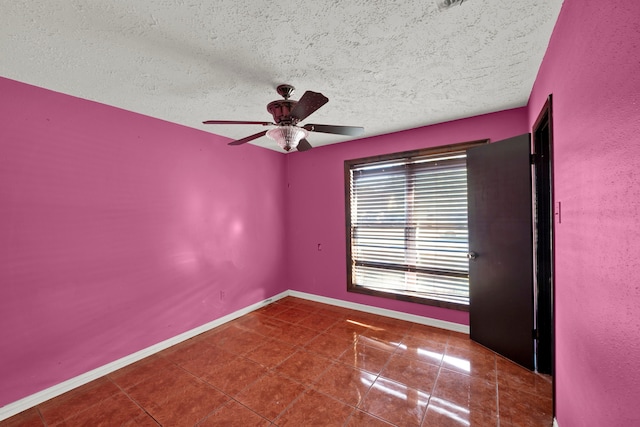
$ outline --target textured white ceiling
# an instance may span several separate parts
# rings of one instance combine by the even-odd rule
[[[331,101],[306,120],[311,123],[364,126],[366,137],[526,105],[563,0],[469,0],[445,10],[439,10],[435,0],[289,0],[283,1],[243,0],[0,0],[0,76],[99,102],[233,138],[240,138],[265,129],[254,125],[201,125],[203,119],[272,121],[265,104],[280,98],[274,87],[284,82],[297,87],[292,99],[298,99],[307,89],[323,93]],[[317,146],[348,140],[344,137],[313,133],[308,138],[312,145]],[[274,142],[265,137],[251,143],[280,151]]]

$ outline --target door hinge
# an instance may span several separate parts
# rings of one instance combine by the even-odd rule
[[[534,340],[538,340],[539,338],[539,336],[538,329],[533,329],[532,332],[532,337]]]
[[[534,153],[532,154],[530,154],[530,164],[536,164],[536,163],[538,160],[538,155]]]

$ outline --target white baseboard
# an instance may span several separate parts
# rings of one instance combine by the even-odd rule
[[[267,304],[274,302],[287,296],[291,296],[332,305],[408,321],[463,333],[469,333],[469,327],[451,322],[360,304],[296,291],[288,290],[272,297],[251,305],[181,334],[95,369],[41,391],[0,408],[0,421],[4,420],[37,405],[138,361],[168,348],[251,312]],[[558,424],[554,422],[554,427]]]
[[[295,297],[323,303],[384,316],[439,328],[464,333],[469,334],[469,326],[441,320],[406,313],[357,303],[349,302],[337,299],[296,291],[290,290],[289,295]]]
[[[0,421],[1,421],[37,405],[124,367],[168,348],[251,312],[265,305],[276,301],[289,295],[289,290],[272,297],[251,305],[181,334],[107,364],[41,391],[0,408]]]
[[[554,416],[553,423],[553,427],[559,427],[559,425],[557,420]]]

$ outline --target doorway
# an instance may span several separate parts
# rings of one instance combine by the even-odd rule
[[[553,171],[552,97],[550,94],[532,129],[533,137],[533,170],[535,186],[534,208],[535,234],[535,257],[536,327],[536,367],[538,372],[553,376],[554,370],[554,228]]]

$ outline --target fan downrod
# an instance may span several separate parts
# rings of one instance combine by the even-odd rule
[[[285,100],[288,100],[291,96],[295,88],[294,86],[286,84],[282,84],[282,85],[277,86],[276,91],[277,89],[277,93],[281,95]]]

